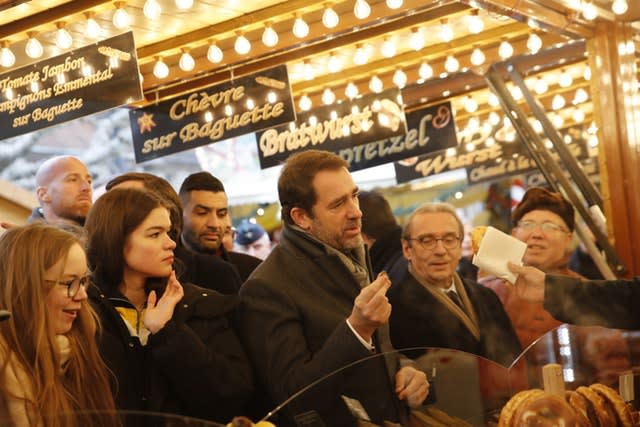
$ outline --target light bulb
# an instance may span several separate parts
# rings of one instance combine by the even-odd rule
[[[162,58],[158,57],[153,69],[153,74],[159,79],[163,79],[169,76],[169,67],[164,62]]]
[[[583,78],[588,81],[591,79],[591,70],[589,66],[586,66],[583,73]]]
[[[371,12],[371,8],[367,1],[365,0],[356,0],[356,2],[354,6],[354,14],[356,18],[361,19],[365,19],[369,16]]]
[[[293,34],[298,38],[302,38],[306,37],[309,33],[309,27],[308,25],[301,16],[297,16],[294,22],[293,27]]]
[[[2,41],[2,47],[0,50],[0,66],[6,67],[10,67],[14,65],[16,59],[14,54],[9,47],[9,41]]]
[[[354,55],[353,60],[356,65],[363,65],[367,63],[368,61],[368,53],[366,47],[362,45],[356,45],[356,50]]]
[[[305,60],[303,66],[303,75],[305,80],[313,80],[315,77],[315,71],[309,60]]]
[[[419,74],[420,78],[425,79],[431,78],[433,75],[433,70],[431,66],[426,62],[423,62],[420,67],[418,73],[419,71]]]
[[[459,61],[454,57],[452,55],[448,55],[445,62],[444,66],[446,70],[446,71],[451,72],[449,73],[456,72],[459,68]]]
[[[299,105],[300,109],[304,111],[308,111],[312,106],[312,101],[306,94],[302,95],[302,96],[299,101]]]
[[[191,54],[186,50],[183,50],[183,52],[179,60],[179,65],[180,69],[186,72],[193,70],[195,66],[195,61]]]
[[[329,6],[327,6],[324,10],[322,18],[323,25],[327,28],[334,28],[338,25],[339,21],[339,15]]]
[[[564,123],[564,120],[561,115],[557,114],[552,117],[552,121],[554,125],[557,129],[561,128]]]
[[[482,32],[484,28],[484,22],[478,14],[478,9],[473,9],[468,19],[468,29],[470,33],[474,34],[478,34]]]
[[[143,7],[143,14],[149,19],[153,20],[157,20],[161,16],[162,10],[160,4],[155,0],[146,0]]]
[[[321,97],[322,101],[325,105],[329,105],[333,103],[334,102],[336,97],[335,96],[334,92],[330,89],[329,88],[325,88]]]
[[[566,102],[564,97],[559,94],[557,94],[553,97],[552,102],[552,109],[555,110],[559,110],[563,108],[565,106]]]
[[[357,96],[359,92],[357,87],[353,82],[349,82],[345,90],[345,94],[348,98],[352,99],[356,97]]]
[[[87,18],[85,28],[85,32],[86,36],[90,38],[95,39],[99,37],[102,31],[102,29],[97,21],[91,16]]]
[[[43,46],[35,36],[35,33],[28,33],[29,38],[25,46],[25,53],[31,58],[35,59],[41,57],[43,54]]]
[[[626,0],[614,0],[612,4],[611,8],[614,13],[618,15],[622,15],[626,13],[628,9],[628,4]]]
[[[478,110],[478,106],[477,102],[470,96],[467,96],[467,97],[464,104],[464,108],[468,113],[472,113]]]
[[[536,81],[534,86],[534,90],[537,94],[541,95],[547,92],[548,90],[548,85],[546,81],[543,77],[538,77]]]
[[[522,99],[523,98],[523,94],[522,91],[519,86],[514,86],[510,91],[514,99],[514,100],[518,101]]]
[[[582,88],[578,88],[575,93],[573,103],[575,105],[583,103],[589,100],[589,94]]]
[[[374,92],[377,93],[381,92],[383,89],[383,83],[381,79],[376,75],[374,75],[371,79],[369,85],[369,89]]]
[[[273,47],[278,44],[279,38],[277,32],[273,29],[271,25],[267,25],[262,35],[262,41],[265,46],[269,47]]]
[[[441,22],[440,30],[439,34],[442,41],[446,42],[450,42],[453,38],[453,31],[450,25],[449,24],[447,19],[442,19]]]
[[[131,22],[131,18],[127,11],[124,8],[124,3],[120,2],[116,2],[116,10],[114,13],[112,20],[114,26],[119,29],[125,29],[129,27]]]
[[[394,41],[390,38],[386,37],[383,42],[381,48],[381,52],[384,57],[389,58],[393,57],[396,53],[396,45]]]
[[[336,73],[342,70],[342,63],[338,57],[332,52],[329,57],[327,64],[327,66],[328,70],[332,73]]]
[[[493,111],[489,114],[488,120],[491,125],[496,126],[500,123],[501,119],[500,115],[497,113]]]
[[[493,93],[493,92],[489,94],[487,101],[490,106],[495,107],[496,107],[500,105],[498,97]]]
[[[242,55],[248,54],[251,49],[251,45],[248,39],[241,33],[239,33],[236,39],[234,46],[235,51],[239,54]]]
[[[409,45],[413,50],[418,51],[422,49],[424,47],[425,43],[423,35],[419,28],[413,28],[409,37],[409,42],[408,40]]]
[[[405,72],[401,69],[397,69],[394,74],[392,79],[394,84],[400,88],[406,87],[405,86],[407,82],[407,76]]]
[[[211,43],[208,49],[207,55],[207,59],[212,63],[219,63],[222,61],[223,57],[223,53],[221,49],[219,48],[215,42],[214,42],[212,43]]]
[[[397,9],[403,6],[403,0],[386,0],[386,4],[388,8],[393,9]]]
[[[581,123],[584,121],[585,117],[585,113],[580,108],[576,108],[573,115],[573,120],[576,122]]]
[[[590,20],[594,20],[598,17],[598,13],[597,9],[594,4],[590,1],[586,1],[583,5],[582,9],[582,13],[585,19]]]
[[[512,56],[514,52],[514,50],[512,46],[508,41],[504,40],[500,43],[498,53],[500,57],[504,60]]]
[[[193,0],[175,0],[176,7],[181,10],[185,10],[190,9],[193,5]]]
[[[559,78],[558,82],[559,86],[565,88],[570,86],[573,82],[573,80],[571,76],[566,70],[562,70],[562,72]]]
[[[59,48],[65,50],[71,47],[73,40],[71,35],[64,27],[65,23],[55,23],[58,28],[55,35],[56,44]]]
[[[527,47],[531,53],[535,54],[536,53],[541,49],[542,45],[542,41],[540,37],[535,33],[531,33],[528,38],[527,41]]]
[[[478,48],[475,48],[472,53],[470,59],[470,61],[473,65],[478,66],[482,65],[485,61],[485,56],[483,52]]]

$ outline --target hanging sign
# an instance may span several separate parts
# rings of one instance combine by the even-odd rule
[[[13,137],[142,99],[142,91],[135,47],[132,32],[129,32],[80,48],[68,53],[0,74],[0,139]]]
[[[261,168],[265,169],[280,164],[293,153],[313,149],[335,152],[368,143],[406,134],[407,126],[399,89],[395,88],[375,94],[369,94],[348,102],[318,108],[299,114],[294,126],[283,126],[261,132],[256,137]]]
[[[277,67],[200,90],[147,107],[130,111],[130,119],[136,162],[141,162],[179,152],[296,120],[286,65],[281,65]]]

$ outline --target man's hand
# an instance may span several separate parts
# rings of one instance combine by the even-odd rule
[[[518,277],[515,284],[515,291],[517,296],[525,300],[532,302],[544,302],[545,284],[545,273],[538,269],[530,266],[521,266],[508,262],[508,267],[513,273],[518,274]]]
[[[414,408],[419,406],[424,402],[428,395],[430,386],[425,373],[410,366],[405,366],[398,371],[395,376],[395,390],[400,400],[406,400],[409,407]]]
[[[148,296],[144,319],[145,326],[153,335],[164,327],[168,321],[172,318],[175,307],[183,297],[184,291],[177,279],[174,271],[172,271],[163,294],[158,302],[155,291],[151,291]]]
[[[353,308],[351,314],[348,319],[349,323],[364,340],[370,341],[374,333],[378,327],[388,322],[391,311],[391,307],[386,296],[387,291],[392,284],[386,273],[383,272],[369,285],[363,288],[355,299]]]

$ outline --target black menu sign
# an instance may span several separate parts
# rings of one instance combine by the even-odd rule
[[[135,47],[132,32],[127,32],[68,53],[0,74],[0,139],[16,136],[139,100],[143,97]]]
[[[281,65],[271,69],[186,94],[155,105],[130,111],[130,119],[136,162],[141,162],[216,142],[296,120],[286,65]]]

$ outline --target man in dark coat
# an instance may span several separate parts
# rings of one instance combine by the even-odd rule
[[[438,347],[455,349],[482,356],[506,366],[510,365],[522,350],[508,317],[494,292],[475,283],[461,280],[455,271],[462,254],[461,241],[464,231],[463,225],[450,204],[430,203],[421,206],[408,217],[403,233],[403,252],[409,263],[409,273],[406,280],[394,286],[389,293],[389,299],[393,307],[390,323],[392,341],[397,349],[417,347]],[[418,357],[418,352],[406,352],[412,357]]]
[[[407,406],[419,406],[427,396],[428,386],[425,374],[409,366],[400,368],[396,353],[370,358],[375,353],[393,350],[388,339],[387,321],[391,309],[385,296],[390,283],[386,275],[381,275],[372,283],[368,259],[360,232],[361,211],[358,206],[358,190],[343,159],[331,153],[311,149],[290,157],[280,175],[278,187],[284,225],[282,240],[242,287],[240,293],[245,306],[240,317],[241,334],[259,379],[272,399],[278,404],[311,383],[328,376],[288,404],[285,409],[286,417],[278,422],[279,426],[294,425],[292,418],[309,420],[317,415],[327,427],[355,426],[355,419],[341,400],[341,396],[357,399],[374,423],[381,424],[383,420],[406,422]],[[358,361],[355,365],[331,375],[341,368]]]

